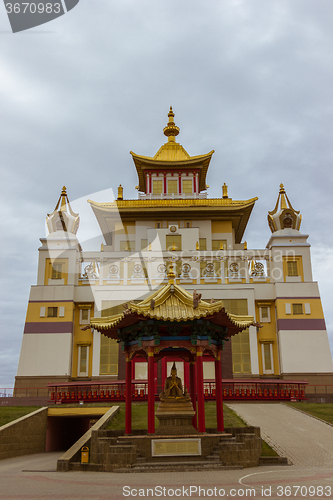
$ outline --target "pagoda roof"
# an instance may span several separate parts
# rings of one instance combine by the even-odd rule
[[[88,200],[98,221],[107,244],[111,246],[111,234],[115,229],[115,223],[120,220],[124,221],[147,220],[154,220],[158,217],[169,217],[171,220],[176,217],[192,218],[196,220],[231,220],[234,231],[236,243],[240,243],[242,239],[246,226],[255,203],[258,198],[256,197],[248,200],[234,200],[230,198],[202,199],[158,199],[118,200],[111,202],[101,203]]]
[[[253,324],[254,320],[253,316],[241,316],[228,313],[225,309],[222,301],[218,301],[211,303],[201,300],[195,308],[194,305],[194,300],[191,294],[181,287],[173,283],[169,283],[138,304],[129,303],[126,310],[122,313],[107,317],[99,318],[92,318],[89,326],[114,339],[118,339],[118,330],[135,324],[141,321],[154,320],[165,322],[185,322],[205,319],[214,324],[227,327],[229,337],[245,329]]]
[[[174,118],[174,113],[171,105],[168,115],[168,121],[167,125],[163,130],[164,135],[168,138],[168,141],[160,147],[154,157],[142,156],[131,152],[136,168],[139,181],[138,190],[147,193],[146,184],[146,173],[154,171],[178,171],[189,170],[198,172],[198,179],[199,191],[206,191],[206,176],[210,161],[214,150],[206,154],[195,156],[190,156],[180,143],[175,140],[180,131],[179,127],[175,125]]]
[[[206,190],[206,177],[211,158],[214,152],[214,150],[206,154],[195,156],[190,156],[182,146],[175,142],[166,142],[157,152],[154,157],[141,156],[131,152],[138,176],[139,182],[138,190],[146,193],[146,177],[145,173],[148,171],[159,171],[173,170],[177,171],[182,170],[199,170],[199,190],[201,191]]]

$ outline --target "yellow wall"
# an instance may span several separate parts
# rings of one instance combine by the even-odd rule
[[[85,326],[85,325],[79,323],[80,314],[80,310],[77,304],[75,304],[74,332],[73,358],[72,369],[72,376],[77,378],[78,358],[78,346],[80,342],[90,342],[89,355],[89,363],[88,376],[90,377],[92,373],[92,366],[93,344],[93,335],[90,328],[86,330],[82,331],[81,328]],[[90,318],[94,317],[94,306],[92,305],[90,312]],[[87,303],[88,308],[92,303]]]
[[[29,302],[27,312],[26,318],[26,322],[71,322],[73,318],[73,309],[74,305],[73,302],[53,302]],[[58,317],[47,317],[47,307],[58,307]],[[64,317],[59,317],[59,310],[60,306],[65,308],[65,313]],[[40,308],[45,306],[45,317],[40,317]]]
[[[276,329],[275,312],[274,301],[260,301],[255,303],[256,311],[256,316],[257,320],[262,326],[257,334],[258,344],[259,374],[264,375],[263,370],[262,349],[261,344],[265,341],[272,342],[273,355],[274,369],[274,375],[278,375],[279,373],[278,351]],[[269,307],[270,313],[270,322],[261,322],[260,319],[259,306],[261,305]]]
[[[232,233],[232,222],[230,221],[212,221],[212,233]]]
[[[276,299],[276,303],[277,319],[289,319],[292,317],[303,318],[324,319],[324,315],[320,298],[309,299],[303,298],[294,298],[293,297],[286,299]],[[292,304],[303,304],[303,314],[299,314],[295,315],[292,314]],[[291,303],[291,314],[286,314],[285,303]],[[310,304],[310,314],[305,314],[305,303]]]

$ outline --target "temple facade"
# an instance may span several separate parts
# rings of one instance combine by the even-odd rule
[[[221,182],[221,198],[210,199],[207,193],[207,173],[214,152],[192,157],[176,140],[179,132],[171,107],[164,132],[167,141],[152,158],[131,153],[138,176],[138,199],[126,199],[120,185],[117,200],[100,203],[89,200],[105,240],[97,251],[83,251],[76,235],[80,223],[79,214],[73,213],[65,186],[62,190],[54,211],[46,216],[48,236],[40,240],[37,281],[31,288],[15,387],[44,387],[48,383],[59,383],[80,380],[125,380],[125,362],[121,343],[90,326],[120,315],[167,285],[170,265],[175,275],[173,283],[194,296],[201,295],[203,301],[210,304],[219,301],[230,315],[254,317],[247,327],[224,343],[222,354],[222,378],[227,379],[256,379],[260,378],[306,380],[311,384],[332,384],[333,365],[318,286],[312,279],[310,248],[306,235],[301,232],[301,214],[292,205],[281,183],[275,207],[268,215],[268,223],[272,233],[265,249],[248,249],[243,236],[257,198],[237,201],[229,197],[227,185]],[[186,385],[190,376],[188,365],[176,352],[156,362],[155,391],[159,392],[175,361],[179,376]],[[147,381],[148,360],[144,355],[136,357],[132,364],[132,381]],[[215,378],[214,358],[208,349],[203,355],[203,378],[210,381]],[[164,322],[170,316],[170,326],[189,319],[184,311],[178,318],[169,303],[163,314]]]

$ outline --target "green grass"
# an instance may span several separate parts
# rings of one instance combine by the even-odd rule
[[[16,406],[11,407],[3,406],[5,407],[0,406],[0,427],[19,418],[28,414],[40,408],[40,406],[34,406],[22,407],[24,406],[14,407]]]
[[[276,452],[276,451],[271,448],[268,444],[268,443],[263,440],[262,441],[262,455],[260,456],[267,456],[271,457],[275,456],[279,456]]]
[[[329,423],[333,424],[333,403],[313,403],[301,402],[297,403],[291,402],[293,403],[286,403],[286,404],[295,408],[303,411],[311,415],[321,419]]]
[[[146,431],[147,427],[148,412],[147,414],[147,404],[141,403],[132,403],[132,430],[142,429]],[[125,403],[116,403],[120,408],[117,414],[108,425],[107,429],[118,430],[125,430]],[[231,410],[228,407],[224,406],[224,421],[225,427],[243,427],[247,425]],[[217,428],[216,413],[216,404],[208,401],[205,405],[205,412],[206,428]],[[157,428],[159,424],[158,419],[155,417],[155,427]],[[158,404],[155,404],[155,412],[156,412]]]

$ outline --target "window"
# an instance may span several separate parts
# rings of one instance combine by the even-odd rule
[[[177,180],[168,180],[168,194],[178,194],[178,191]]]
[[[58,308],[56,307],[48,307],[47,313],[47,317],[57,317],[58,313]]]
[[[54,260],[50,258],[46,258],[45,265],[44,285],[67,285],[68,279],[68,259],[56,259]]]
[[[265,342],[261,343],[262,356],[263,374],[274,374],[273,352],[273,344],[270,342]]]
[[[118,375],[118,353],[119,345],[116,340],[109,338],[102,334],[101,336],[100,353],[100,375]]]
[[[206,251],[206,238],[199,238],[199,250],[202,251]]]
[[[161,221],[157,221],[155,224],[155,226],[157,229],[161,229],[163,227],[163,223]]]
[[[233,373],[251,373],[250,343],[249,342],[249,331],[247,329],[231,338],[232,348],[232,353]],[[248,310],[247,299],[224,299],[222,301],[225,308],[228,313],[239,315],[248,315]]]
[[[298,276],[298,274],[297,261],[287,261],[287,275],[290,276]]]
[[[185,221],[184,226],[186,228],[191,228],[192,226],[192,222],[190,221]]]
[[[87,352],[88,346],[80,346],[81,355],[80,358],[80,373],[85,372],[86,372],[87,362]]]
[[[89,307],[85,307],[79,306],[80,310],[80,314],[79,321],[80,324],[89,324],[90,320],[90,309]]]
[[[62,263],[58,263],[54,262],[52,268],[52,274],[51,279],[61,279],[62,277]]]
[[[250,347],[249,342],[249,334],[248,329],[232,337],[232,349],[233,373],[251,373]]]
[[[266,307],[262,307],[261,310],[261,315],[263,319],[267,319],[268,317],[268,308]]]
[[[162,180],[153,180],[153,194],[162,194],[163,184]]]
[[[227,241],[225,240],[212,240],[212,250],[215,251],[222,250],[226,250],[227,248]]]
[[[120,241],[120,251],[129,251],[134,252],[135,250],[135,241],[129,241],[123,240],[125,241]]]
[[[271,321],[270,314],[270,304],[268,303],[266,304],[260,303],[258,304],[259,310],[259,321],[263,323],[267,323]]]
[[[134,376],[135,380],[147,380],[148,378],[148,363],[146,362],[136,362],[135,360],[134,367],[135,367],[134,372],[135,372]]]
[[[298,303],[294,303],[296,304],[292,304],[292,311],[293,315],[298,315],[303,314],[303,305]]]
[[[89,345],[87,344],[81,344],[83,345],[78,345],[78,361],[77,376],[80,377],[84,376],[88,376],[89,366]]]
[[[187,194],[193,193],[192,183],[192,179],[188,180],[183,180],[182,185],[183,193],[189,193]]]
[[[181,235],[166,235],[166,250],[170,251],[174,250],[178,251],[182,249],[181,246]]]

